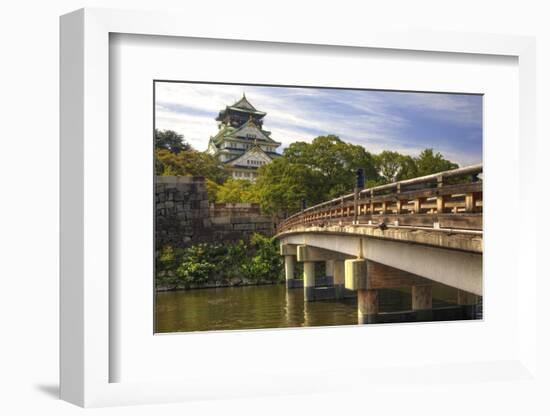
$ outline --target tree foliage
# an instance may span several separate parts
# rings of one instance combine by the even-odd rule
[[[228,178],[223,184],[218,187],[216,197],[216,202],[227,203],[251,203],[258,202],[257,187],[253,182],[247,180]]]
[[[268,213],[291,212],[300,209],[302,198],[308,206],[352,191],[355,184],[356,171],[359,167],[365,169],[365,181],[374,181],[378,178],[373,156],[361,146],[344,142],[334,135],[316,137],[311,143],[299,142],[291,144],[284,152],[282,157],[276,159],[270,164],[262,166],[259,170],[260,175],[257,180],[258,194],[263,210]]]
[[[253,234],[249,242],[241,240],[230,243],[199,243],[183,249],[174,249],[168,246],[162,248],[156,259],[156,285],[172,289],[184,287],[202,287],[220,285],[272,283],[282,281],[283,277],[283,265],[276,240],[259,234]]]
[[[375,156],[376,165],[380,178],[380,182],[385,183],[394,182],[400,180],[413,178],[458,168],[457,164],[445,159],[441,153],[434,153],[433,149],[429,148],[424,150],[416,157],[412,157],[408,155],[403,155],[397,152],[389,151],[384,151]]]
[[[221,162],[216,158],[208,153],[196,151],[192,149],[175,153],[165,149],[157,149],[155,152],[155,167],[157,175],[166,176],[202,176],[216,183],[221,184],[227,179],[228,173]]]
[[[361,146],[345,143],[336,136],[331,135],[317,137],[312,143],[298,142],[291,144],[284,152],[282,157],[275,159],[272,163],[261,167],[255,187],[255,195],[260,202],[263,211],[270,214],[288,214],[301,210],[301,201],[305,200],[308,206],[352,192],[355,185],[357,168],[363,168],[365,173],[365,186],[369,187],[430,174],[457,168],[458,165],[445,159],[441,153],[434,153],[433,149],[424,149],[417,158],[392,151],[384,151],[374,156]]]
[[[271,164],[260,167],[260,173],[256,181],[257,193],[261,206],[263,212],[270,214],[286,213],[296,211],[300,209],[302,199],[309,201],[318,201],[322,196],[320,189],[321,181],[319,175],[307,167],[301,164],[296,164],[291,162],[283,156],[274,160]]]
[[[183,136],[171,130],[161,130],[155,129],[155,171],[156,175],[165,176],[203,176],[208,180],[216,184],[221,184],[228,178],[228,172],[220,161],[213,156],[205,152],[199,152],[194,149],[185,141]],[[211,185],[209,190],[212,195],[216,193],[215,186]]]
[[[394,151],[382,151],[381,153],[375,156],[375,164],[379,177],[377,182],[383,184],[411,178],[419,175],[416,174],[417,170],[415,158],[408,155],[404,155]]]
[[[157,131],[155,133],[155,169],[157,175],[173,176],[204,176],[207,180],[207,188],[210,201],[233,203],[246,202],[260,202],[263,213],[282,216],[301,210],[302,200],[309,206],[352,192],[355,185],[357,169],[364,168],[366,188],[373,186],[457,168],[457,164],[445,159],[442,154],[426,148],[416,157],[386,150],[378,154],[371,154],[363,146],[346,143],[336,135],[319,136],[310,143],[304,142],[295,142],[285,149],[282,156],[259,168],[256,182],[231,178],[228,171],[217,158],[205,152],[198,152],[185,142],[182,136],[170,130]]]
[[[429,148],[422,151],[419,156],[415,160],[415,169],[414,176],[423,176],[444,171],[459,168],[458,164],[449,161],[445,159],[442,154],[438,152],[434,153],[433,149]]]
[[[384,151],[375,157],[375,164],[381,179],[385,182],[393,182],[397,180],[403,169],[404,156],[397,152],[391,151]]]
[[[283,276],[283,265],[282,256],[280,256],[278,242],[273,238],[266,237],[259,234],[254,234],[250,241],[250,247],[254,254],[248,261],[242,263],[239,270],[244,278],[255,281],[263,281],[272,282],[281,281]]]
[[[155,129],[155,148],[167,150],[177,154],[182,151],[186,151],[191,149],[191,147],[188,143],[184,141],[184,136],[175,132],[171,130],[163,130]]]

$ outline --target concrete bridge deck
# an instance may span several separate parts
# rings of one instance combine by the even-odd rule
[[[281,243],[281,254],[285,256],[287,280],[294,279],[294,261],[304,262],[304,295],[307,300],[313,300],[314,274],[313,264],[318,261],[327,261],[327,270],[335,285],[358,291],[358,309],[377,310],[376,290],[384,287],[384,281],[388,288],[412,286],[413,304],[423,309],[431,304],[431,283],[437,282],[457,289],[457,303],[474,304],[483,293],[482,270],[483,236],[482,225],[482,166],[477,165],[363,190],[313,206],[290,217],[279,226],[277,237]]]

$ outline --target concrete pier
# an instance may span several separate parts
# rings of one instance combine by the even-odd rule
[[[304,263],[304,273],[303,277],[304,291],[304,299],[306,302],[314,300],[315,296],[314,297],[315,291],[315,263],[308,261]]]
[[[359,289],[358,292],[357,303],[358,301],[358,323],[363,324],[376,323],[378,311],[378,291],[371,289]]]
[[[325,276],[333,278],[334,276],[334,268],[335,260],[331,259],[325,261]]]
[[[378,290],[368,288],[368,267],[367,260],[359,258],[345,260],[344,267],[345,288],[349,290],[357,291],[357,298],[358,324],[375,323],[378,313]]]
[[[330,300],[345,297],[345,291],[343,287],[344,281],[344,260],[351,256],[329,250],[325,250],[307,245],[296,245],[296,260],[304,263],[304,299],[307,301],[315,301]],[[324,276],[320,276],[311,280],[306,282],[306,274],[310,273],[305,267],[309,262],[313,265],[317,262],[324,262],[326,271]],[[314,276],[314,266],[308,266],[311,270],[311,276]],[[334,282],[337,281],[337,286]]]
[[[360,258],[356,259],[351,259],[345,260],[345,288],[351,290],[367,289],[367,260]]]
[[[474,294],[460,290],[457,290],[457,305],[462,307],[465,317],[469,319],[474,319],[476,314],[476,306],[481,298]]]
[[[292,255],[285,255],[284,257],[285,273],[285,279],[287,288],[291,288],[293,287],[292,282],[294,281],[295,277],[294,278],[295,268],[296,256]]]
[[[333,267],[333,278],[335,293],[335,298],[340,299],[344,298],[345,294],[345,265],[344,260],[334,260]]]
[[[432,309],[432,285],[416,285],[412,287],[412,309],[415,313],[418,320],[432,320],[433,316]]]
[[[280,254],[284,256],[285,266],[285,280],[287,289],[300,288],[300,290],[303,286],[303,282],[301,279],[297,279],[295,275],[295,269],[297,258],[297,246],[292,244],[280,244]]]

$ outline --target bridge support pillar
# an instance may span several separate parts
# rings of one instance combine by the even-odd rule
[[[315,290],[315,262],[305,261],[303,264],[304,273],[303,277],[304,293],[304,301],[308,302],[314,300]]]
[[[479,297],[471,293],[460,290],[457,290],[457,305],[462,306],[464,313],[465,318],[470,319],[475,319],[476,315],[476,306],[479,301]]]
[[[345,260],[345,285],[346,289],[355,290],[363,289],[367,289],[367,259],[357,258],[359,259],[353,259]]]
[[[433,316],[432,305],[432,285],[416,285],[412,287],[412,308],[416,315],[417,320],[423,321],[426,320],[432,320]]]
[[[292,255],[284,255],[285,274],[286,287],[291,288],[293,287],[294,277],[295,270],[296,256]]]
[[[325,275],[330,283],[334,281],[334,266],[335,260],[331,259],[329,259],[325,261]]]
[[[376,319],[378,312],[378,291],[373,289],[358,289],[358,324],[365,324],[376,323]]]
[[[344,289],[345,279],[345,265],[344,260],[334,260],[333,271],[333,279],[335,294],[335,299],[340,299],[344,298],[345,288]]]

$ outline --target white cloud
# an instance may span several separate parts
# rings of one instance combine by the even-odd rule
[[[320,134],[336,134],[346,141],[364,146],[370,151],[376,153],[387,149],[415,155],[430,144],[430,139],[416,138],[412,141],[409,135],[412,121],[406,117],[407,111],[421,111],[436,121],[460,128],[482,125],[480,107],[472,104],[468,96],[447,94],[404,93],[396,92],[374,92],[297,88],[281,88],[229,85],[178,83],[156,83],[156,128],[174,130],[184,135],[187,141],[199,151],[207,148],[209,138],[217,132],[217,123],[214,119],[220,110],[240,99],[244,91],[251,103],[260,110],[267,112],[264,128],[272,132],[272,137],[286,147],[294,141],[310,141]],[[462,165],[480,161],[481,156],[458,149],[451,140],[441,136],[437,142],[439,146],[436,150]]]

